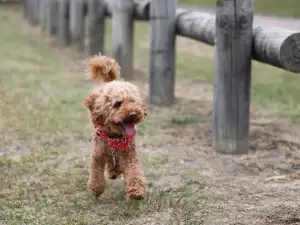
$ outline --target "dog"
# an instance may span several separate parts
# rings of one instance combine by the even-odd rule
[[[139,160],[136,149],[135,137],[138,125],[144,120],[147,115],[147,109],[144,98],[138,88],[130,82],[126,82],[120,79],[120,67],[115,59],[100,54],[87,59],[87,71],[89,80],[99,80],[99,85],[84,99],[84,105],[88,110],[90,120],[93,126],[93,136],[92,134],[93,149],[91,159],[91,164],[89,170],[89,176],[88,187],[92,192],[95,197],[99,197],[104,191],[106,187],[104,172],[107,171],[109,179],[117,179],[122,173],[124,178],[125,184],[126,196],[130,199],[144,199],[147,194],[146,186],[144,182],[143,172]]]

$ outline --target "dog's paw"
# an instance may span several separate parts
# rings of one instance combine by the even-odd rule
[[[92,193],[95,197],[99,197],[104,191],[105,190],[105,186],[103,185],[98,184],[93,182],[88,182],[88,186],[87,184],[88,188],[92,191]]]
[[[129,199],[136,200],[141,200],[146,198],[147,194],[147,192],[145,186],[142,184],[143,185],[133,186],[127,190],[127,196]]]
[[[134,192],[136,193],[128,193],[127,196],[129,199],[136,200],[142,200],[146,198],[146,192],[142,192],[138,193]]]

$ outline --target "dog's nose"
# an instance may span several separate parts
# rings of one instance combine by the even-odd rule
[[[136,116],[137,113],[135,112],[129,112],[128,115],[130,117]]]

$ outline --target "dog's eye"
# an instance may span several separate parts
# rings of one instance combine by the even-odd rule
[[[116,102],[114,106],[116,108],[120,108],[122,104],[122,102]]]

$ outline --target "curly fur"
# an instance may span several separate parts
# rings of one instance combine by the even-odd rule
[[[88,59],[88,73],[90,79],[95,80],[99,80],[100,84],[88,95],[84,102],[85,107],[88,108],[91,122],[95,128],[103,130],[109,137],[118,137],[128,135],[122,124],[126,121],[130,121],[136,129],[137,125],[146,117],[146,107],[143,99],[137,87],[131,83],[120,80],[120,68],[115,60],[106,56],[97,55]],[[96,136],[96,129],[93,130],[93,149],[89,177],[88,188],[92,190],[94,196],[98,197],[104,192],[106,185],[104,174],[106,166],[109,179],[116,179],[120,174],[124,174],[126,192],[128,197],[134,199],[142,199],[146,197],[146,187],[143,180],[143,173],[137,155],[135,141],[130,144],[128,150],[121,152],[108,148],[106,140],[101,139]]]
[[[120,68],[118,64],[115,59],[110,58],[106,56],[103,56],[100,55],[92,57],[88,60],[88,74],[90,79],[93,80],[101,80],[104,82],[109,82],[114,80],[118,80],[120,77]]]

